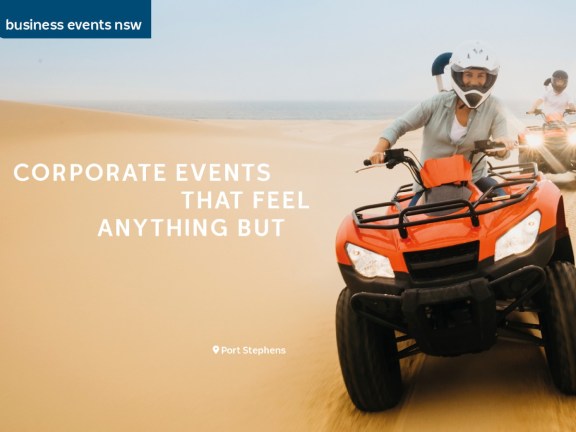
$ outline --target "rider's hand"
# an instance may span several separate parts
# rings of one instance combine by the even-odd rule
[[[391,144],[387,139],[380,137],[378,142],[371,155],[369,158],[372,164],[379,164],[384,162],[385,156],[385,151],[391,148]]]
[[[374,152],[368,159],[370,160],[372,164],[379,164],[384,162],[384,160],[385,154],[382,152]]]

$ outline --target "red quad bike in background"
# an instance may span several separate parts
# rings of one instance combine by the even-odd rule
[[[528,126],[519,136],[519,142],[521,146],[519,150],[519,163],[536,162],[540,170],[545,173],[557,174],[576,170],[576,123],[568,123],[563,119],[568,115],[576,114],[575,110],[568,110],[564,111],[563,115],[558,114],[546,115],[540,110],[535,110],[533,114],[542,116],[545,122],[540,126]]]
[[[343,220],[337,234],[336,245],[337,262],[346,285],[339,296],[336,314],[336,331],[339,360],[344,381],[352,402],[361,411],[381,411],[398,405],[403,393],[400,359],[420,353],[436,356],[454,356],[488,350],[501,338],[514,339],[543,346],[554,385],[563,393],[576,395],[576,271],[571,242],[565,219],[563,198],[558,188],[541,174],[534,163],[490,167],[489,175],[500,182],[484,193],[472,182],[472,166],[462,155],[427,161],[422,167],[404,148],[386,150],[384,163],[365,168],[407,166],[415,179],[424,189],[423,204],[409,205],[414,193],[411,184],[401,186],[388,201],[357,208]],[[487,154],[500,147],[488,141],[476,142],[476,153]]]

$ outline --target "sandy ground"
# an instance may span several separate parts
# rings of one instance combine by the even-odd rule
[[[403,361],[406,396],[396,409],[380,414],[362,414],[351,405],[340,375],[334,335],[334,308],[343,284],[335,261],[334,236],[341,219],[356,206],[387,199],[399,182],[409,183],[408,172],[371,170],[355,175],[384,122],[356,121],[179,121],[0,102],[1,195],[0,256],[3,264],[0,276],[0,430],[11,431],[324,431],[351,430],[376,431],[576,431],[576,399],[559,395],[550,383],[543,354],[538,348],[505,342],[480,355],[443,359],[418,356]],[[101,164],[165,164],[167,181],[44,181],[16,181],[13,168],[19,163],[34,164]],[[103,219],[224,219],[229,230],[225,238],[209,231],[206,236],[179,237],[132,231],[130,236],[97,236]],[[174,180],[175,164],[205,164],[264,165],[269,176],[265,181],[243,175],[236,181]],[[300,199],[253,209],[248,198],[256,191],[285,192]],[[229,198],[185,209],[182,192],[223,194]],[[240,236],[236,230],[237,219],[259,220],[261,235]],[[576,226],[574,190],[564,183],[570,224]],[[404,138],[403,146],[418,148],[419,132]],[[243,192],[237,209],[230,205],[231,192]],[[269,350],[263,355],[243,354],[246,349]],[[278,234],[270,224],[283,218]],[[270,223],[264,236],[264,220]]]

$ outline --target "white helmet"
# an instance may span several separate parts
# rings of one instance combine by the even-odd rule
[[[450,62],[451,68],[452,86],[459,97],[469,108],[476,108],[487,99],[490,95],[498,74],[499,68],[499,63],[491,48],[481,41],[467,41],[458,46],[452,55]],[[487,72],[487,79],[485,84],[481,86],[465,86],[463,80],[463,72],[467,69],[481,69]]]

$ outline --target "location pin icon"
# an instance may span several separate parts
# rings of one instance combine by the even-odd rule
[[[219,347],[218,345],[214,345],[212,349],[215,355],[216,354],[219,352]]]

